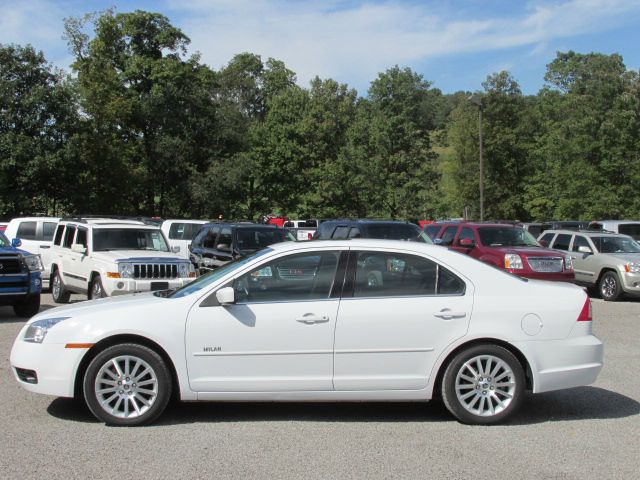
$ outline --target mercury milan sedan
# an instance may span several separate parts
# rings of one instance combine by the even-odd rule
[[[11,367],[19,384],[32,392],[65,397],[82,397],[97,418],[111,425],[149,424],[162,413],[173,394],[185,401],[425,401],[440,396],[455,418],[465,423],[488,424],[504,421],[518,410],[526,391],[539,393],[593,383],[602,367],[603,345],[592,333],[591,303],[581,288],[571,284],[523,279],[453,251],[422,243],[355,239],[351,240],[277,244],[222,267],[179,289],[97,300],[43,312],[29,321],[18,335],[11,353]]]

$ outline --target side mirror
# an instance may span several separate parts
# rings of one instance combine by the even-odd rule
[[[578,248],[578,252],[588,254],[592,254],[593,252],[591,248],[587,246],[579,246]]]
[[[538,242],[542,247],[547,248],[548,248],[548,242],[545,240],[539,240]]]
[[[84,245],[75,243],[73,245],[72,243],[71,249],[73,252],[78,253],[85,254],[87,250],[87,249]]]
[[[231,252],[231,250],[230,245],[226,244],[218,244],[216,247],[217,250],[227,252]]]
[[[13,238],[11,242],[11,246],[15,248],[17,248],[21,246],[22,245],[22,241],[18,238]]]
[[[468,248],[472,248],[475,246],[475,242],[473,239],[467,238],[462,238],[464,239],[460,239],[458,243],[459,243],[460,246]]]
[[[235,303],[235,293],[233,287],[224,287],[216,292],[216,298],[221,305],[230,305]]]
[[[181,248],[180,246],[172,246],[171,249],[170,249],[172,253],[178,253],[180,252]]]

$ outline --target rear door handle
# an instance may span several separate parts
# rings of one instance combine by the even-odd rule
[[[449,309],[444,309],[438,312],[434,312],[433,314],[435,317],[443,319],[448,320],[456,318],[462,318],[466,317],[466,312],[460,312],[452,311]]]
[[[40,245],[40,248],[43,249],[48,249],[51,247],[48,245]]]
[[[325,316],[318,316],[314,314],[306,314],[301,317],[296,318],[296,321],[302,323],[306,324],[310,324],[325,323],[329,321],[329,317]]]

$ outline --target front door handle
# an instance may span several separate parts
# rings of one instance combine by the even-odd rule
[[[40,245],[40,248],[43,249],[48,249],[51,247],[48,245]]]
[[[433,314],[435,317],[443,319],[448,320],[456,318],[462,318],[466,317],[466,312],[455,312],[445,308],[438,312],[434,312]]]
[[[318,316],[314,314],[310,313],[306,314],[301,317],[296,318],[296,321],[302,323],[306,324],[310,324],[325,323],[329,321],[329,317],[325,316]]]

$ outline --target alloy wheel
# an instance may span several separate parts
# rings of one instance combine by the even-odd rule
[[[508,364],[498,357],[491,355],[478,355],[466,361],[458,370],[455,380],[455,392],[460,405],[469,412],[475,415],[486,417],[496,415],[507,409],[514,397],[516,389],[516,376]]]
[[[147,362],[138,357],[130,355],[123,355],[110,359],[101,367],[96,376],[94,387],[95,394],[101,408],[110,415],[123,419],[129,419],[142,416],[152,407],[158,396],[158,379],[155,371]]]

